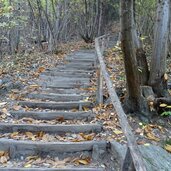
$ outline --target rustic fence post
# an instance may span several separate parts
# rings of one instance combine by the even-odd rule
[[[134,165],[130,151],[129,147],[128,146],[126,153],[122,166],[122,171],[136,171],[135,167],[134,166]]]
[[[96,103],[99,104],[103,104],[103,78],[101,69],[100,65],[98,65],[97,72],[97,88]]]

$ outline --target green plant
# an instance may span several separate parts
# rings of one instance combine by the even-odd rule
[[[171,111],[166,111],[162,113],[161,116],[171,116]]]

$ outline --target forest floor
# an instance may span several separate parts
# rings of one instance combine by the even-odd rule
[[[55,119],[50,121],[41,120],[37,120],[29,118],[15,119],[11,119],[9,111],[18,111],[23,110],[23,107],[17,104],[16,101],[21,100],[28,100],[25,96],[26,94],[39,91],[40,86],[36,83],[39,78],[40,74],[48,68],[52,68],[64,63],[63,58],[70,53],[82,49],[89,49],[94,48],[94,45],[87,45],[82,42],[78,42],[76,45],[75,42],[67,45],[62,45],[59,53],[57,54],[36,53],[27,54],[5,57],[0,65],[0,107],[1,111],[0,116],[0,122],[6,122],[16,124],[16,123],[33,124],[49,124],[54,125],[58,123],[61,123],[65,125],[72,124],[90,123],[84,120],[79,121],[77,120],[73,120],[67,121],[62,118]],[[0,134],[0,138],[7,137],[10,139],[40,141],[56,142],[60,141],[64,142],[68,141],[73,142],[77,142],[93,140],[103,140],[110,141],[115,140],[122,144],[126,144],[126,140],[121,129],[116,113],[111,104],[106,102],[108,98],[108,92],[104,88],[104,98],[106,103],[103,105],[93,107],[92,111],[96,116],[91,122],[91,124],[95,123],[99,123],[103,125],[103,131],[97,134],[93,133],[89,134],[67,134],[64,136],[54,136],[40,132],[39,134],[14,132],[12,133]],[[138,144],[148,146],[151,144],[160,146],[171,152],[171,119],[169,116],[165,117],[161,116],[156,117],[151,123],[142,123],[136,116],[128,115],[129,122],[132,127],[137,139]],[[117,46],[108,50],[105,56],[106,64],[112,80],[113,80],[113,84],[120,98],[121,102],[124,100],[126,89],[124,67],[121,50]],[[47,165],[55,165],[56,163],[61,167],[67,163],[71,163],[75,165],[89,165],[90,161],[89,157],[78,158],[78,157],[57,162],[50,158],[42,159],[36,156],[29,156],[25,163],[20,164],[25,167],[30,167],[35,164],[40,165],[47,163]],[[96,73],[94,73],[94,77],[91,81],[92,86],[89,90],[90,92],[95,94],[96,90]],[[0,163],[5,165],[9,159],[7,155],[0,153]],[[95,96],[91,96],[88,100],[95,103]],[[30,112],[31,108],[25,108],[25,110]],[[90,109],[85,107],[83,111],[87,111]],[[99,166],[106,167],[103,163]],[[72,113],[77,110],[72,109]]]
[[[158,116],[154,116],[149,123],[142,122],[139,118],[132,114],[128,115],[129,122],[137,139],[137,143],[141,146],[142,144],[147,146],[151,144],[160,146],[170,152],[171,152],[171,117],[168,113],[168,116],[162,116],[162,111]],[[122,54],[122,52],[119,46],[116,46],[113,48],[107,50],[105,58],[107,67],[110,74],[111,80],[113,80],[113,86],[116,87],[117,92],[119,97],[120,97],[121,102],[123,102],[126,94],[126,81],[124,69],[124,64]],[[171,65],[171,59],[170,56],[167,60],[167,69],[168,67],[167,74],[170,81],[171,79],[171,69],[170,71]],[[124,141],[122,134],[120,135],[121,139],[118,141],[120,142]],[[169,90],[169,91],[171,95],[171,90]],[[105,96],[108,96],[107,92]],[[118,140],[117,137],[116,140]],[[121,129],[120,132],[121,134]]]

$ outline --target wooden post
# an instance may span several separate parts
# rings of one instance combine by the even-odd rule
[[[99,104],[103,104],[103,78],[101,68],[102,67],[98,66],[97,75],[97,88],[96,103]]]
[[[122,171],[136,171],[134,165],[130,151],[129,147],[128,146],[125,158],[123,162],[122,169]]]

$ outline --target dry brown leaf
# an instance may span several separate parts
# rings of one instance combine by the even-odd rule
[[[17,111],[21,109],[21,106],[15,105],[14,104],[13,109]]]
[[[89,141],[93,140],[95,135],[94,133],[86,135],[83,133],[78,134],[83,138],[85,139],[83,140]]]
[[[56,120],[60,122],[64,122],[65,120],[63,116],[59,117],[57,117]]]
[[[41,73],[45,71],[45,68],[43,67],[39,67],[38,72]]]
[[[159,141],[161,140],[152,133],[147,133],[147,137],[149,140],[153,140],[158,142]]]
[[[35,135],[31,132],[26,132],[25,135],[30,139],[33,141],[35,141],[36,140]]]
[[[42,138],[45,134],[42,130],[41,132],[38,132],[37,135],[38,138]]]
[[[74,162],[79,165],[79,164],[86,165],[90,164],[90,158],[85,158],[87,159],[79,159]]]
[[[10,134],[10,138],[14,138],[19,135],[19,132],[14,132]]]
[[[5,151],[0,151],[0,157],[4,156],[5,155]]]
[[[1,158],[0,156],[0,163],[5,164],[3,163],[7,163],[8,159],[6,156],[2,156]]]

